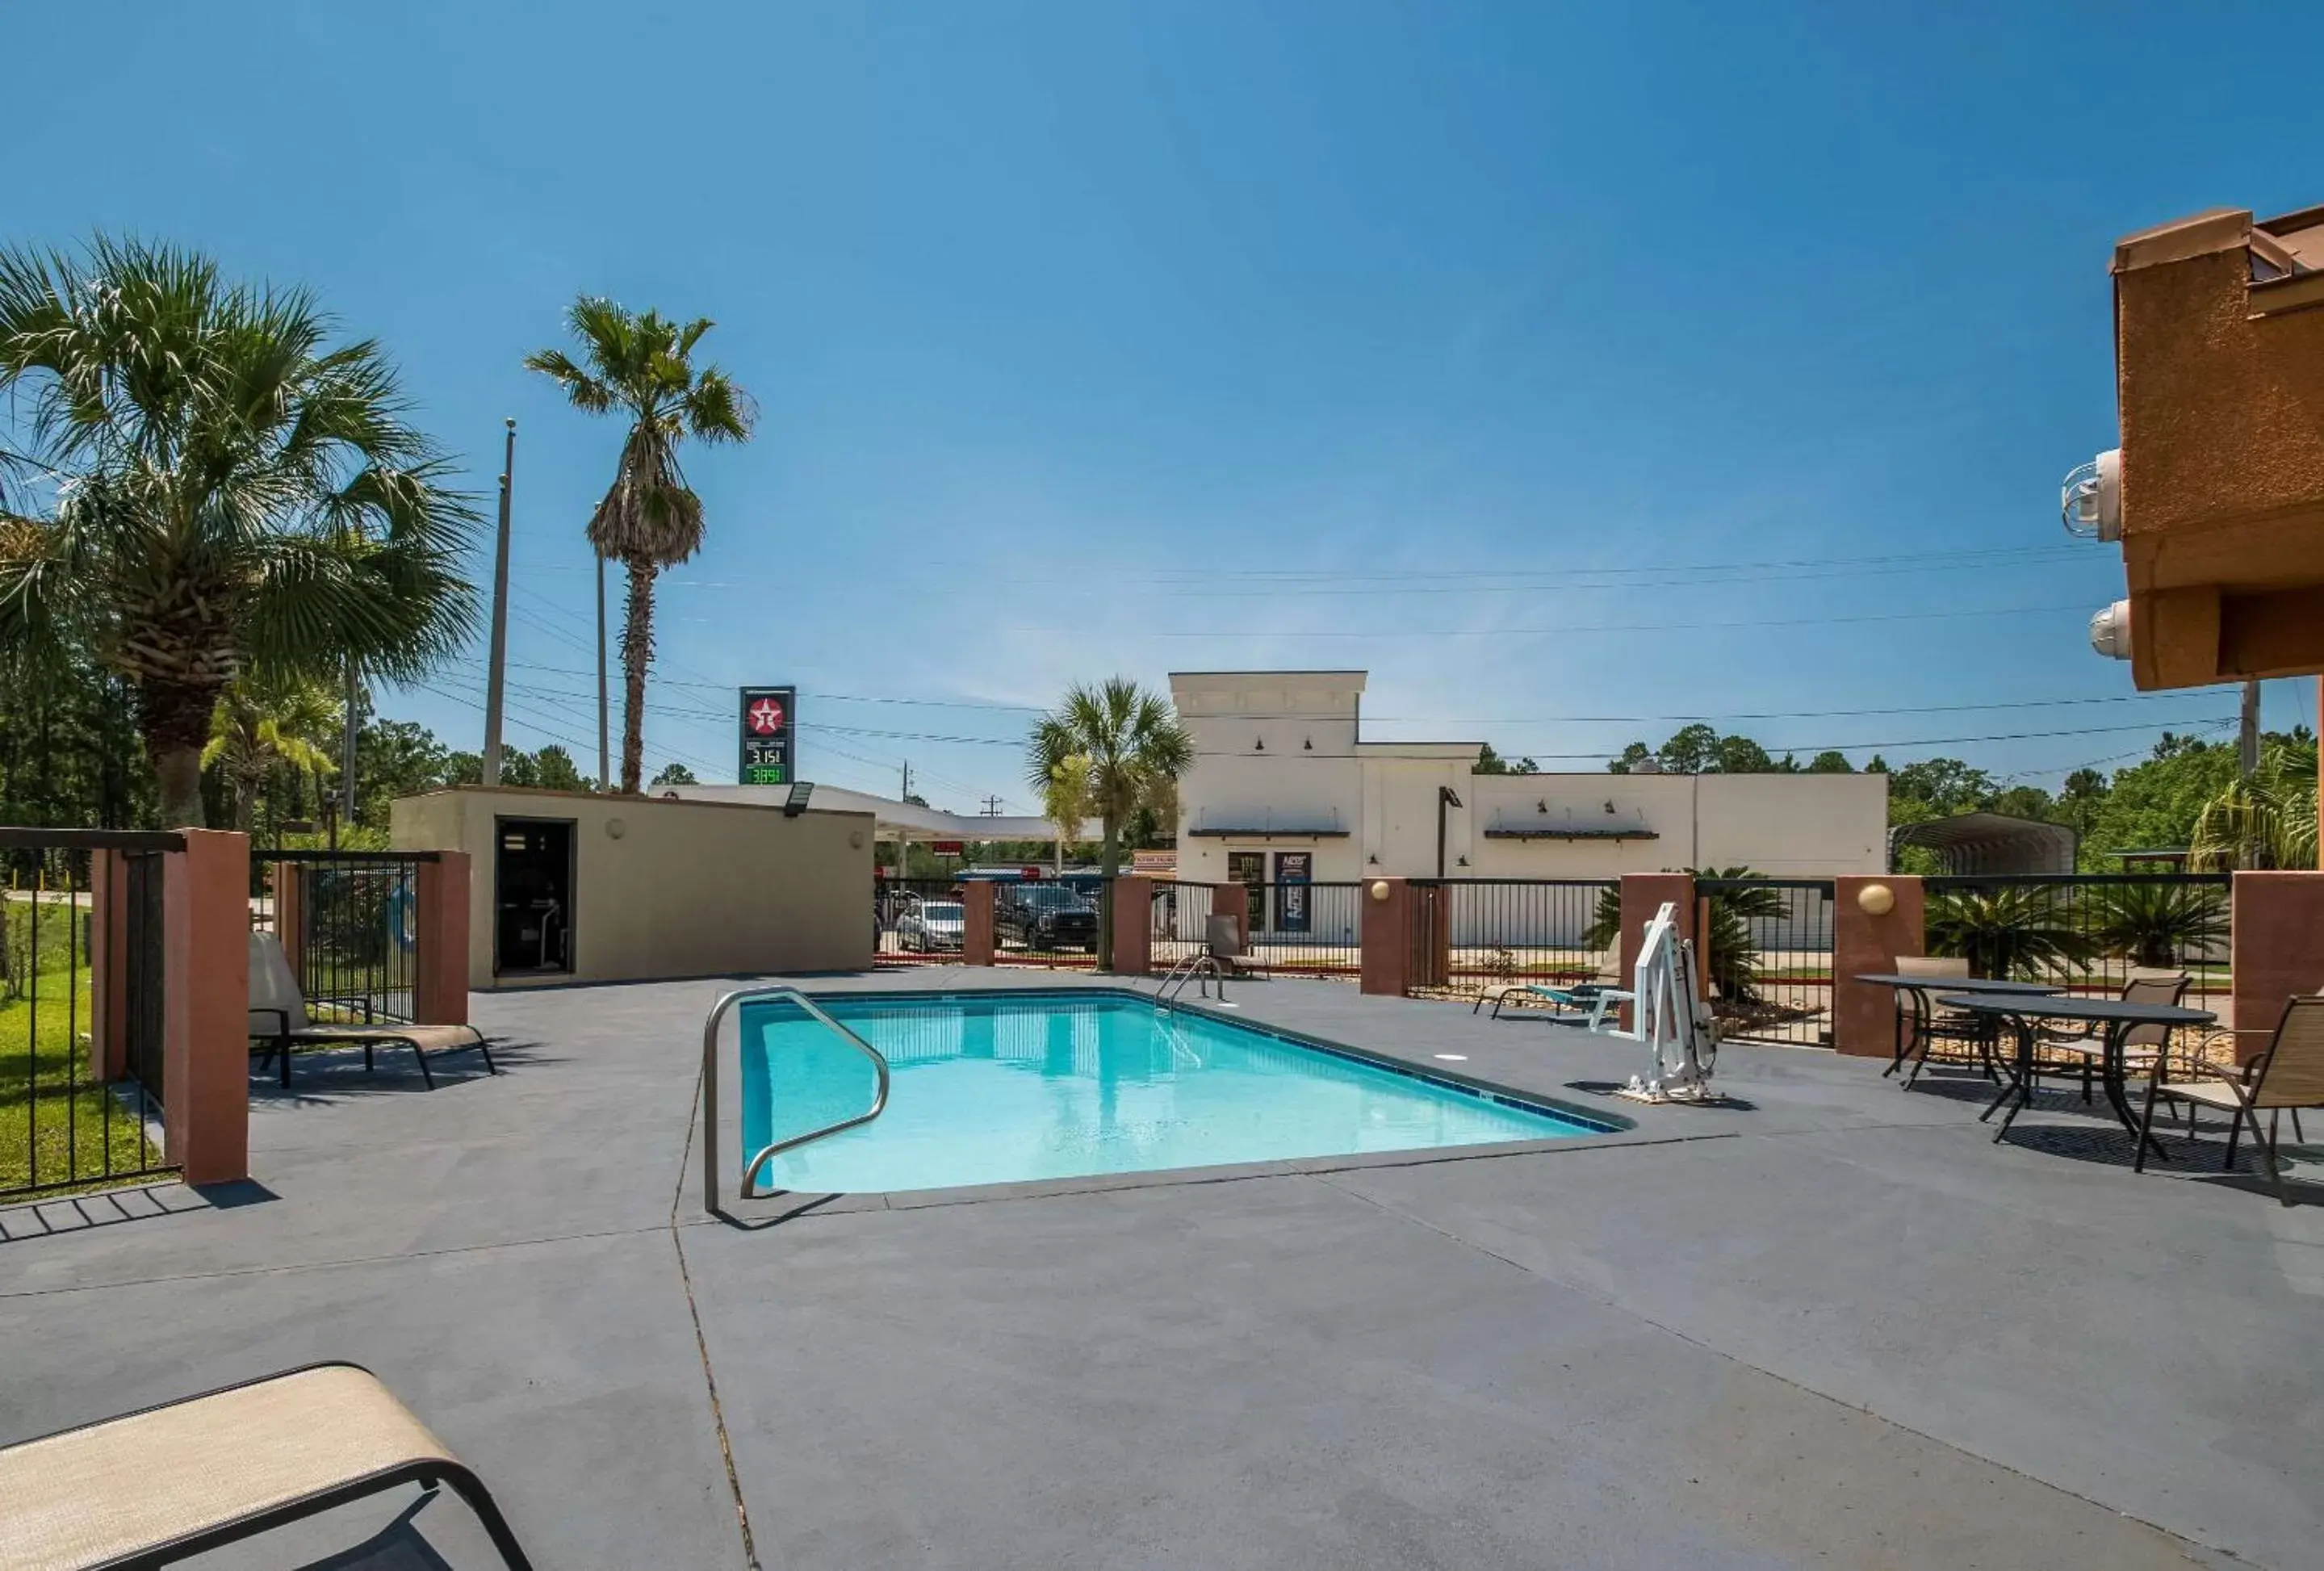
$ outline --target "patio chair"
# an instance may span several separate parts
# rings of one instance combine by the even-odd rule
[[[1242,947],[1237,919],[1231,913],[1214,913],[1208,917],[1206,922],[1206,953],[1222,975],[1248,977],[1264,975],[1264,962]]]
[[[1635,993],[1622,987],[1619,944],[1608,949],[1591,980],[1564,985],[1516,981],[1483,989],[1472,1007],[1472,1016],[1479,1012],[1489,1000],[1494,1005],[1490,1019],[1499,1019],[1507,1003],[1540,997],[1563,1010],[1588,1011],[1587,1029],[1593,1032],[1600,1030],[1609,1009],[1632,1001]]]
[[[1909,1090],[1926,1064],[1930,1049],[1940,1044],[1973,1050],[1989,1077],[1997,1077],[1990,1060],[1990,1032],[1985,1022],[1962,1011],[1935,1006],[1924,991],[1896,989],[1897,1052],[1882,1077],[1894,1074],[1911,1059],[1914,1067],[1904,1083]],[[1894,975],[1940,981],[1968,979],[1970,975],[1969,959],[1960,956],[1901,956],[1895,959]]]
[[[0,1448],[0,1566],[61,1568],[158,1567],[403,1484],[447,1485],[469,1504],[507,1566],[528,1571],[530,1565],[486,1487],[368,1371],[352,1363],[329,1363],[289,1371]]]
[[[2065,1065],[2046,1067],[2050,1072],[2080,1073],[2083,1101],[2092,1101],[2092,1071],[2104,1062],[2105,1037],[2101,1028],[2091,1026],[2068,1031],[2043,1031],[2037,1040],[2038,1049],[2065,1056]],[[2184,972],[2135,974],[2124,984],[2119,995],[2122,1002],[2172,1006],[2180,1006],[2190,985],[2190,976]],[[2126,1066],[2145,1065],[2168,1049],[2172,1028],[2162,1025],[2134,1026],[2124,1035],[2122,1050]],[[2037,1059],[2036,1073],[2045,1071]]]
[[[433,1024],[321,1024],[311,1021],[299,984],[275,934],[254,930],[249,936],[249,1034],[252,1041],[267,1043],[267,1057],[260,1064],[280,1058],[280,1084],[286,1088],[290,1085],[290,1049],[294,1044],[350,1044],[363,1046],[366,1071],[372,1070],[374,1050],[380,1045],[408,1046],[414,1053],[427,1088],[435,1088],[428,1054],[475,1049],[481,1053],[488,1073],[498,1075],[484,1035],[470,1026]]]
[[[2190,1132],[2196,1107],[2213,1107],[2230,1114],[2230,1129],[2222,1170],[2232,1170],[2240,1127],[2248,1121],[2255,1147],[2278,1199],[2288,1207],[2294,1203],[2284,1186],[2277,1154],[2277,1122],[2283,1110],[2293,1111],[2295,1139],[2301,1138],[2297,1111],[2324,1107],[2324,994],[2291,997],[2267,1048],[2240,1072],[2164,1084],[2170,1055],[2159,1052],[2153,1056],[2143,1119],[2142,1136],[2151,1132],[2159,1096],[2189,1103]],[[2134,1170],[2143,1171],[2147,1141],[2142,1137]],[[2263,1110],[2270,1114],[2268,1129],[2263,1133],[2258,1115]]]

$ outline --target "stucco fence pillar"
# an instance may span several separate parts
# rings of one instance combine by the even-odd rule
[[[446,850],[417,864],[415,899],[413,1004],[415,1023],[467,1025],[468,1021],[468,953],[470,938],[470,858],[466,852]]]
[[[1118,975],[1144,975],[1151,971],[1153,881],[1145,875],[1127,874],[1115,877],[1108,886],[1111,929],[1111,970]]]
[[[2257,871],[2235,873],[2231,891],[2232,1023],[2237,1063],[2246,1063],[2265,1049],[2292,995],[2324,992],[2324,871]]]
[[[964,910],[963,933],[963,964],[974,966],[992,966],[996,956],[995,892],[992,883],[983,880],[969,881],[961,887]]]
[[[1360,892],[1360,989],[1362,993],[1403,996],[1410,990],[1414,932],[1414,890],[1402,877],[1379,877],[1364,881]]]
[[[1925,898],[1923,882],[1917,876],[1845,875],[1834,879],[1831,1039],[1836,1049],[1842,1054],[1894,1058],[1900,1022],[1894,989],[1854,981],[1858,975],[1895,972],[1899,957],[1925,954]]]
[[[165,855],[163,869],[163,1118],[165,1155],[190,1186],[231,1181],[248,1177],[249,840],[239,832],[182,830],[185,850]]]
[[[1696,936],[1697,904],[1692,877],[1687,873],[1625,873],[1620,880],[1619,972],[1615,984],[1625,991],[1630,987],[1643,947],[1646,931],[1664,904],[1674,904],[1680,938],[1692,941]],[[1621,1011],[1622,1030],[1636,1029],[1632,1009],[1626,1004]]]

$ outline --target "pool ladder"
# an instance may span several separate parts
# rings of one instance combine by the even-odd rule
[[[718,1030],[728,1012],[742,1003],[781,998],[792,1003],[871,1060],[876,1075],[876,1091],[870,1109],[859,1115],[767,1145],[753,1154],[742,1178],[740,1197],[751,1200],[759,1176],[771,1158],[836,1133],[868,1123],[881,1115],[889,1101],[891,1068],[881,1053],[794,985],[779,984],[731,991],[715,1003],[706,1021],[703,1042],[703,1171],[705,1211],[716,1215],[720,1197]]]
[[[1157,1003],[1167,1006],[1174,1003],[1180,996],[1188,982],[1201,978],[1198,997],[1210,997],[1210,979],[1217,978],[1220,1002],[1225,1002],[1225,971],[1206,947],[1177,962],[1166,975],[1157,987],[1156,996]]]

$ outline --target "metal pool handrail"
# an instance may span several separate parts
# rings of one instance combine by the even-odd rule
[[[780,997],[788,999],[872,1060],[878,1081],[872,1107],[862,1114],[768,1145],[755,1153],[745,1170],[741,1187],[742,1198],[751,1198],[752,1188],[766,1162],[778,1154],[872,1121],[885,1110],[890,1089],[890,1067],[882,1054],[794,985],[778,984],[732,991],[716,1001],[705,1023],[702,1077],[703,1093],[704,1206],[706,1212],[717,1212],[720,1178],[719,1137],[718,1033],[726,1013],[741,1003]]]

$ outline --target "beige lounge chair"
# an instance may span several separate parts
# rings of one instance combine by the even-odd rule
[[[1909,1089],[1915,1084],[1932,1047],[1942,1045],[1975,1051],[1989,1077],[1997,1077],[1991,1065],[1986,1024],[1966,1012],[1935,1005],[1932,996],[1937,990],[1897,988],[1895,1002],[1898,1018],[1895,1055],[1882,1077],[1895,1074],[1910,1059],[1914,1067],[1903,1084]],[[1898,956],[1892,975],[1940,981],[1965,981],[1969,978],[1969,961],[1961,956]]]
[[[434,1088],[428,1054],[472,1049],[481,1052],[488,1073],[498,1074],[482,1032],[465,1025],[387,1024],[317,1024],[310,1019],[299,984],[275,934],[255,931],[249,934],[249,1034],[252,1040],[269,1043],[269,1058],[280,1058],[280,1085],[290,1085],[290,1048],[295,1044],[361,1044],[366,1070],[372,1068],[374,1049],[382,1044],[410,1047],[428,1088]]]
[[[449,1485],[477,1516],[507,1566],[528,1571],[530,1564],[486,1487],[366,1369],[335,1362],[297,1369],[0,1448],[0,1571],[92,1571],[96,1568],[160,1566],[402,1484]]]
[[[2292,1109],[2298,1136],[2298,1110],[2324,1107],[2324,994],[2291,997],[2267,1049],[2237,1076],[2200,1078],[2165,1084],[2169,1055],[2158,1051],[2153,1057],[2135,1171],[2142,1171],[2159,1096],[2189,1103],[2190,1132],[2195,1107],[2205,1106],[2229,1113],[2231,1123],[2223,1170],[2232,1170],[2237,1137],[2246,1121],[2265,1171],[2279,1200],[2288,1207],[2294,1203],[2284,1186],[2276,1156],[2276,1115]],[[2258,1114],[2270,1113],[2269,1129],[2262,1133]]]

